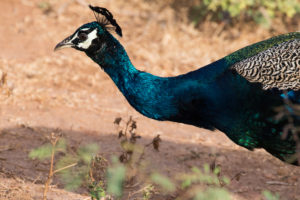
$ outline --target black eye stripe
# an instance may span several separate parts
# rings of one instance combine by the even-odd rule
[[[72,43],[76,45],[79,43],[79,39],[77,38],[72,41]]]

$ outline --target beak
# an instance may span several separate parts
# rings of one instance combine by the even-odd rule
[[[63,41],[59,43],[55,46],[54,51],[61,50],[59,49],[74,47],[74,44],[71,42],[72,36],[71,36],[67,38],[63,40]]]

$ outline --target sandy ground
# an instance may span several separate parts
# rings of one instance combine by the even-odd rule
[[[163,141],[159,152],[149,149],[146,153],[150,168],[170,176],[176,173],[189,171],[192,166],[202,167],[204,163],[211,163],[215,159],[222,169],[222,175],[232,178],[239,173],[243,174],[239,180],[233,180],[227,188],[232,194],[233,199],[259,200],[263,198],[261,194],[264,189],[280,194],[281,199],[300,199],[300,168],[283,163],[262,150],[248,151],[234,144],[222,133],[217,131],[213,132],[198,128],[181,124],[168,122],[158,122],[144,117],[131,108],[108,76],[94,63],[82,53],[71,49],[53,53],[54,46],[82,24],[94,20],[93,15],[87,7],[87,2],[110,9],[123,29],[124,36],[120,40],[137,68],[162,76],[177,75],[198,68],[248,44],[285,32],[299,30],[300,26],[299,22],[289,26],[275,25],[273,32],[249,26],[226,30],[222,24],[204,24],[198,29],[194,29],[185,18],[179,16],[176,7],[159,4],[153,4],[136,0],[124,1],[118,0],[92,1],[76,0],[63,1],[53,0],[49,6],[46,1],[32,0],[1,0],[0,7],[0,114],[0,199],[40,199],[42,194],[42,185],[46,179],[49,163],[29,159],[28,154],[31,150],[46,143],[45,136],[58,128],[74,148],[95,141],[100,147],[100,152],[108,158],[112,155],[119,154],[121,150],[113,122],[116,117],[127,119],[131,116],[137,121],[138,127],[137,131],[142,137],[141,143],[147,144],[159,133]],[[59,179],[54,179],[53,186],[49,194],[49,199],[87,199],[87,192],[82,190],[72,193],[65,191]]]

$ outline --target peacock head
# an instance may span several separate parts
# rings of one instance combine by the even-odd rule
[[[57,44],[54,50],[57,50],[71,47],[84,52],[88,53],[92,53],[100,51],[105,49],[107,38],[110,34],[107,32],[113,30],[120,36],[122,36],[122,31],[120,27],[117,23],[113,16],[106,8],[98,7],[94,7],[90,5],[89,7],[93,11],[96,18],[96,21],[89,23],[85,24],[80,27],[70,36],[65,39],[61,42]]]

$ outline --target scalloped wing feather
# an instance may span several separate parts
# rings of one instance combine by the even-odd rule
[[[281,90],[291,89],[294,90],[300,90],[300,38],[297,38],[277,44],[255,55],[238,62],[234,64],[231,68],[236,70],[241,76],[245,77],[248,81],[261,83],[265,90],[272,88],[277,88]]]

